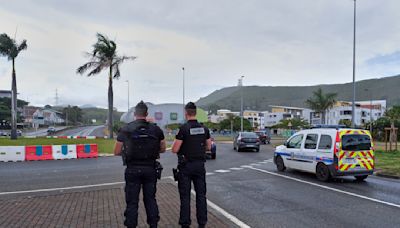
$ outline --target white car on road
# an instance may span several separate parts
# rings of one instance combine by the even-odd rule
[[[296,133],[291,137],[282,145],[277,147],[274,156],[274,163],[276,164],[278,171],[283,171],[288,168],[304,171],[316,174],[318,180],[327,181],[332,177],[339,176],[353,176],[358,180],[363,180],[373,173],[374,169],[374,152],[372,138],[369,131],[357,129],[333,128],[314,128],[316,129],[303,130]]]

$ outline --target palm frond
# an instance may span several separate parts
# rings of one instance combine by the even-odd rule
[[[24,40],[18,45],[17,51],[18,49],[18,53],[23,50],[26,50],[27,48],[27,42],[28,41]]]
[[[113,76],[113,78],[119,79],[118,78],[120,77],[120,73],[119,66],[118,64],[116,65],[115,65],[111,68],[113,68],[113,72],[115,72]]]
[[[86,63],[78,68],[76,71],[77,74],[84,74],[88,69],[93,67],[96,68],[101,64],[98,62],[89,62],[87,63]]]
[[[102,65],[100,65],[98,66],[91,71],[87,76],[92,76],[101,72],[104,68],[104,66]]]

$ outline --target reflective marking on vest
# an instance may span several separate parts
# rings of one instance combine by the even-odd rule
[[[190,128],[190,135],[200,135],[205,134],[205,129],[203,128]]]

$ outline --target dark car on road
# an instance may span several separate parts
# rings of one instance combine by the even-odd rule
[[[259,137],[256,133],[252,132],[239,132],[236,136],[233,141],[233,146],[234,150],[237,150],[238,152],[246,150],[256,150],[256,152],[259,152],[260,148],[260,141]]]
[[[255,132],[258,136],[260,140],[261,143],[266,144],[270,144],[271,137],[270,139],[270,137],[266,132],[262,131],[255,131]]]

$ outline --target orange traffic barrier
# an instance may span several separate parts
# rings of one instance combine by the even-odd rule
[[[77,156],[79,158],[97,158],[98,156],[98,149],[97,144],[79,144],[76,146]]]
[[[50,145],[38,145],[34,146],[26,146],[25,149],[25,160],[29,161],[44,160],[53,160],[52,150],[52,146]]]

